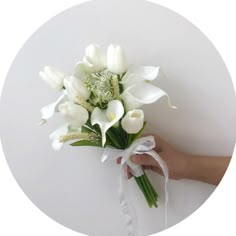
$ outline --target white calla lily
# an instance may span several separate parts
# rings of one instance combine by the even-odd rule
[[[75,73],[76,77],[81,78],[80,76],[83,76],[84,72],[91,72],[89,73],[99,72],[105,69],[106,67],[106,57],[105,53],[101,50],[100,46],[92,44],[85,48],[85,55],[82,61],[83,62],[78,62],[75,69]]]
[[[64,90],[62,95],[60,96],[56,102],[50,104],[45,106],[40,110],[41,114],[41,122],[40,124],[46,123],[48,119],[52,117],[54,114],[54,113],[58,112],[58,106],[63,103],[69,99],[68,96],[67,92]]]
[[[66,75],[65,73],[58,69],[54,67],[50,66],[45,66],[43,71],[41,71],[39,72],[39,76],[46,82],[54,89],[57,90],[61,90],[63,87],[63,82]]]
[[[91,124],[93,125],[98,124],[101,130],[102,136],[102,146],[104,146],[106,142],[106,134],[107,130],[113,126],[120,120],[124,113],[124,109],[122,103],[118,100],[113,100],[109,102],[108,105],[107,109],[103,110],[97,107],[94,110],[91,115]]]
[[[77,78],[74,76],[67,76],[64,80],[64,84],[65,88],[68,93],[68,94],[73,101],[75,101],[77,96],[85,100],[87,100],[89,98],[90,94],[90,92],[86,87],[84,83],[81,79]]]
[[[137,110],[134,110],[127,112],[123,119],[122,118],[121,124],[123,129],[129,134],[135,134],[139,132],[142,128],[144,123],[144,114],[142,110],[135,109]]]
[[[58,109],[59,111],[70,124],[71,125],[74,127],[82,127],[87,121],[89,117],[88,112],[85,108],[70,101],[68,101],[64,103],[59,105]]]
[[[64,143],[62,142],[60,142],[59,138],[61,135],[65,135],[68,134],[69,128],[69,123],[67,123],[57,129],[49,135],[49,137],[52,141],[52,147],[55,151],[59,151],[62,147]]]
[[[135,83],[145,81],[145,80],[150,81],[154,80],[158,77],[160,69],[159,67],[147,66],[143,66],[131,65],[123,78],[121,83],[124,84],[125,87],[128,87],[134,84]]]
[[[107,53],[107,69],[111,72],[115,74],[122,74],[127,71],[127,63],[125,55],[123,50],[119,45],[115,45],[111,44],[108,48]]]
[[[149,104],[153,103],[159,99],[164,96],[167,96],[169,104],[172,108],[176,108],[177,107],[171,105],[170,100],[168,94],[159,88],[151,84],[150,81],[151,81],[157,78],[159,71],[159,67],[143,66],[137,67],[139,66],[131,66],[122,80],[121,84],[122,83],[124,90],[121,96],[124,101],[126,109],[127,111],[132,110],[138,108],[144,104]]]
[[[76,139],[79,140],[83,139],[88,137],[88,134],[81,133],[81,128],[71,127],[72,126],[68,123],[67,123],[63,125],[50,134],[49,137],[52,141],[52,148],[57,151],[59,151],[63,146],[66,141],[68,141],[73,140],[69,138],[72,137],[73,139],[76,133]],[[66,140],[62,140],[62,136],[64,139]],[[65,138],[69,137],[68,140]]]

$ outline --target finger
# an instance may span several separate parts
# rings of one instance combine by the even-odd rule
[[[129,166],[125,166],[125,171],[127,175],[128,179],[130,179],[132,177],[131,170]]]
[[[143,155],[135,155],[131,157],[132,162],[136,163],[134,164],[149,166],[156,166],[158,165],[156,161],[151,157],[145,154],[141,154]]]
[[[133,175],[132,175],[130,167],[128,165],[127,170],[128,175],[127,173],[128,179],[129,179],[133,177]]]
[[[155,149],[156,152],[159,153],[163,151],[161,147],[159,146],[158,145]]]
[[[123,158],[119,157],[116,161],[118,165],[119,164],[121,163],[121,159]]]
[[[142,134],[141,137],[149,136],[153,136],[155,138],[156,146],[155,151],[159,152],[158,153],[162,151],[163,151],[164,148],[166,144],[166,141],[159,136],[159,135],[155,133],[156,134],[152,133],[145,133],[147,134]]]
[[[163,172],[159,167],[155,166],[143,166],[143,169],[147,170],[151,170],[158,173],[159,174],[163,176],[164,175]]]
[[[146,170],[152,170],[152,166],[143,166],[143,169]]]

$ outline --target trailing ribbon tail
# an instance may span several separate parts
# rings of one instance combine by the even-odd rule
[[[143,171],[141,166],[134,163],[130,160],[131,155],[139,154],[146,154],[150,156],[157,161],[161,168],[163,172],[165,179],[165,228],[167,228],[168,220],[167,210],[168,202],[168,194],[167,185],[169,176],[167,167],[165,163],[157,153],[153,150],[156,145],[155,140],[153,136],[148,136],[144,137],[138,139],[132,144],[127,149],[123,150],[109,148],[105,148],[102,157],[102,161],[103,163],[109,160],[115,160],[120,157],[122,157],[121,164],[120,184],[119,189],[119,194],[120,204],[125,221],[127,230],[128,236],[141,236],[143,235],[139,229],[138,230],[137,218],[132,205],[127,199],[127,187],[128,179],[124,168],[128,165],[131,169],[132,174],[136,177],[143,176]]]

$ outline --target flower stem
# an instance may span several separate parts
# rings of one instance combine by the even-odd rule
[[[158,197],[158,194],[151,183],[150,182],[145,172],[144,173],[144,178],[145,178],[148,183],[149,181],[149,186],[151,187],[152,191],[154,194],[156,198],[157,201]]]
[[[156,204],[157,199],[157,195],[156,197],[155,192],[153,192],[153,190],[151,186],[151,184],[149,180],[145,178],[145,175],[143,175],[143,178],[146,185],[150,194],[150,198],[151,197],[153,201],[153,204],[156,208],[157,206],[157,202]]]
[[[145,178],[143,177],[145,176],[142,176],[142,180],[147,192],[148,192],[149,196],[150,200],[151,198],[152,206],[155,205],[153,206],[157,207],[156,202],[155,196],[154,195],[150,187],[149,182],[146,182]]]
[[[141,177],[134,177],[136,181],[136,182],[140,188],[143,193],[146,200],[150,208],[152,207],[152,203],[151,200],[148,195],[142,182],[140,178]]]
[[[159,206],[157,206],[158,195],[145,173],[143,175],[139,177],[135,177],[135,179],[137,183],[142,191],[147,202],[150,208],[155,207],[155,208]]]

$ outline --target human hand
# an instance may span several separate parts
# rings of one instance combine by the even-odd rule
[[[181,152],[173,147],[168,143],[157,135],[155,134],[149,134],[144,136],[147,136],[152,135],[154,138],[156,143],[156,147],[154,149],[160,156],[162,158],[166,165],[169,171],[169,178],[174,179],[181,179],[185,178],[188,174],[188,155],[182,152]],[[131,157],[132,162],[136,164],[142,165],[143,169],[146,169],[154,171],[162,175],[163,175],[162,169],[161,168],[157,162],[150,156],[146,154],[138,154],[140,155],[135,155]],[[127,165],[126,173],[127,171],[128,179],[132,177],[131,171],[130,173],[130,169]],[[117,159],[117,164],[120,164],[121,160],[121,158]]]

